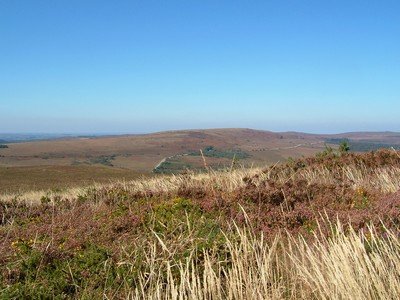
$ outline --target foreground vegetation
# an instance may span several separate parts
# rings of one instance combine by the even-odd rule
[[[386,150],[364,154],[327,152],[314,158],[296,160],[262,169],[232,169],[220,172],[192,173],[176,176],[165,176],[58,191],[49,191],[2,195],[0,201],[0,298],[68,298],[195,299],[395,299],[400,297],[400,241],[399,237],[400,207],[400,157],[398,152]]]

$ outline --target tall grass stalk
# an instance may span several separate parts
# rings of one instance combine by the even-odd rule
[[[209,168],[207,173],[196,173],[180,175],[160,176],[129,181],[117,181],[106,184],[95,184],[91,186],[78,188],[72,188],[62,192],[46,191],[35,191],[18,194],[0,194],[0,201],[11,201],[15,200],[33,204],[37,204],[41,202],[42,197],[47,196],[50,198],[56,196],[62,199],[72,199],[76,198],[80,195],[86,194],[88,190],[99,190],[105,193],[110,190],[117,189],[123,190],[131,193],[148,193],[154,196],[175,195],[180,188],[192,189],[217,190],[229,193],[246,186],[243,178],[253,178],[252,184],[257,186],[267,179],[271,179],[271,173],[277,165],[274,165],[266,169],[258,168],[242,168],[238,167],[232,170],[215,171]],[[369,169],[363,165],[359,166],[346,166],[341,169],[342,180],[350,181],[355,189],[361,186],[370,186],[379,190],[384,193],[395,192],[400,189],[400,168],[392,166],[373,169]],[[279,183],[284,183],[290,180],[303,179],[309,184],[317,183],[322,184],[337,184],[337,177],[334,171],[329,170],[323,166],[311,169],[307,169],[296,171],[290,171],[286,170],[279,173],[275,174],[273,180]]]
[[[316,234],[312,241],[286,234],[278,234],[273,241],[267,242],[262,235],[254,235],[251,230],[233,227],[234,234],[225,233],[225,244],[228,261],[223,260],[211,251],[203,253],[201,262],[194,252],[183,262],[177,263],[172,260],[158,260],[158,243],[163,243],[162,249],[168,246],[168,242],[157,239],[147,257],[147,271],[139,276],[136,288],[132,290],[126,284],[127,296],[132,299],[164,299],[168,300],[199,299],[348,299],[400,299],[400,242],[397,232],[387,230],[384,236],[377,235],[375,229],[371,226],[367,232],[356,232],[350,228],[346,229],[339,223],[332,227],[332,235],[328,237]]]

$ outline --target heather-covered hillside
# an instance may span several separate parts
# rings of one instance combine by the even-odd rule
[[[362,154],[333,151],[326,151],[314,157],[294,160],[264,168],[239,168],[234,166],[224,171],[209,170],[204,173],[188,173],[175,176],[161,176],[59,191],[35,192],[0,196],[0,295],[5,298],[49,297],[66,298],[141,298],[172,299],[279,299],[342,298],[352,294],[352,298],[375,299],[393,299],[399,296],[400,241],[398,237],[400,217],[400,154],[390,149]]]

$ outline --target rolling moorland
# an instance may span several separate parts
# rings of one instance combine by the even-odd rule
[[[0,200],[0,298],[13,299],[29,298],[128,299],[398,299],[400,295],[400,241],[399,237],[400,213],[400,153],[395,150],[380,150],[361,154],[349,153],[347,147],[337,149],[328,148],[312,157],[295,159],[263,168],[243,168],[238,166],[218,171],[207,168],[206,172],[188,172],[178,175],[164,175],[63,190],[36,191],[2,196]]]
[[[128,180],[140,177],[163,173],[179,173],[196,170],[204,170],[204,161],[203,156],[207,158],[207,165],[215,170],[229,167],[233,164],[258,167],[285,161],[289,158],[298,158],[313,155],[324,150],[326,144],[335,148],[344,140],[348,141],[351,151],[367,151],[382,148],[400,148],[400,133],[352,133],[336,135],[318,135],[290,132],[278,133],[247,129],[215,129],[213,130],[197,130],[175,131],[138,135],[106,136],[86,136],[76,137],[65,135],[0,135],[1,142],[0,155],[0,193],[11,193],[45,189],[60,189],[91,184],[95,182],[104,183],[120,179]]]
[[[3,170],[20,170],[19,176],[4,172],[0,197],[0,298],[11,299],[31,298],[90,299],[398,299],[400,295],[400,166],[399,135],[394,133],[358,133],[325,136],[294,133],[275,133],[242,129],[168,132],[149,135],[84,138],[64,138],[55,140],[9,143],[1,149]],[[28,169],[30,176],[40,176],[44,179],[35,186],[26,179]],[[25,189],[12,189],[25,181]],[[87,175],[94,171],[98,172],[95,178]]]

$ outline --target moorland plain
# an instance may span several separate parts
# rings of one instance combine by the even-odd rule
[[[0,148],[0,189],[2,193],[15,192],[19,190],[32,190],[69,187],[88,183],[109,181],[111,179],[132,179],[142,175],[150,175],[156,173],[180,173],[189,170],[204,169],[205,163],[200,151],[202,149],[208,167],[215,169],[229,168],[233,164],[244,166],[263,166],[285,160],[290,157],[295,158],[310,156],[325,149],[327,143],[333,147],[344,139],[348,139],[356,151],[358,148],[368,150],[384,146],[388,147],[400,145],[400,135],[395,133],[353,133],[337,135],[321,135],[290,132],[279,133],[248,129],[212,129],[208,130],[187,130],[162,132],[149,134],[89,137],[67,137],[47,140],[7,143],[7,148]],[[207,151],[208,147],[212,147],[212,151]]]

